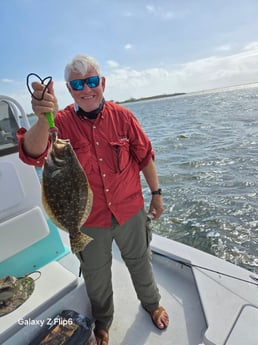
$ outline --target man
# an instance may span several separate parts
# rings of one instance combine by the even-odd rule
[[[140,181],[140,171],[142,171],[152,194],[149,212],[155,220],[159,218],[163,211],[162,197],[154,162],[154,157],[150,141],[141,128],[138,121],[129,110],[112,102],[105,101],[103,95],[105,87],[105,79],[101,74],[98,64],[92,57],[85,55],[78,55],[65,67],[65,79],[67,83],[67,87],[75,102],[62,110],[57,112],[57,101],[54,94],[53,83],[49,85],[48,92],[44,94],[43,100],[39,100],[45,86],[39,83],[33,83],[34,95],[32,102],[33,109],[39,120],[26,132],[23,128],[20,132],[19,139],[20,157],[26,163],[41,167],[50,145],[50,140],[45,112],[53,112],[55,116],[55,124],[58,129],[58,137],[65,139],[69,139],[78,158],[87,176],[94,195],[92,212],[81,230],[86,233],[94,239],[78,256],[85,281],[92,308],[92,313],[95,320],[95,333],[98,345],[108,345],[108,333],[113,317],[113,294],[111,280],[111,264],[112,260],[111,249],[113,238],[117,244],[130,273],[137,295],[143,306],[150,315],[155,325],[160,329],[164,329],[168,326],[169,318],[165,310],[159,305],[160,297],[152,272],[149,244],[150,238]]]

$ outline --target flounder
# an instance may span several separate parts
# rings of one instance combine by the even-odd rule
[[[93,239],[80,231],[81,226],[85,223],[91,211],[93,196],[87,177],[80,164],[74,152],[69,140],[63,140],[58,138],[52,142],[52,147],[45,159],[42,176],[42,202],[46,212],[55,225],[69,233],[71,249],[74,254],[84,249],[87,244]]]

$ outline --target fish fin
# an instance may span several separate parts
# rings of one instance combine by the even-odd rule
[[[89,216],[91,212],[93,201],[93,193],[90,187],[86,176],[87,184],[88,192],[87,190],[88,195],[86,204],[83,216],[81,220],[80,227],[85,223]]]
[[[77,232],[79,233],[75,235],[77,236],[71,237],[70,235],[70,243],[72,252],[75,253],[82,251],[93,239],[93,238],[81,232]]]

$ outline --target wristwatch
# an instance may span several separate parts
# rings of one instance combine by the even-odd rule
[[[151,192],[152,195],[162,195],[162,190],[160,187],[158,190],[154,191]]]

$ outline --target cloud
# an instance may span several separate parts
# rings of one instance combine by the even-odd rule
[[[107,99],[112,99],[120,101],[132,98],[138,98],[161,94],[167,94],[177,92],[191,92],[229,86],[255,82],[258,80],[258,66],[257,62],[258,56],[258,45],[248,45],[250,49],[246,51],[246,48],[238,53],[225,56],[212,56],[171,67],[161,68],[156,67],[143,70],[139,70],[130,67],[118,68],[107,76],[107,87],[106,89]]]
[[[108,66],[112,68],[116,68],[120,66],[119,65],[116,61],[112,60],[108,60],[107,63]]]
[[[131,17],[135,16],[132,12],[128,11],[127,11],[122,14],[126,17]]]
[[[229,52],[231,49],[231,45],[229,44],[224,44],[226,45],[222,45],[215,48],[216,51],[227,52]]]
[[[148,12],[152,13],[156,12],[155,7],[152,5],[146,5],[146,8]]]
[[[128,43],[124,45],[124,49],[127,50],[129,50],[133,48],[133,45],[129,43]]]
[[[172,19],[176,16],[175,15],[174,12],[168,11],[169,12],[164,12],[163,15],[162,15],[164,19],[169,19],[167,20]]]
[[[243,49],[244,50],[252,50],[250,51],[254,50],[257,50],[258,48],[258,41],[253,41],[255,42],[251,42],[246,45]]]
[[[159,17],[162,19],[169,20],[174,18],[175,17],[175,13],[171,11],[167,10],[169,9],[164,9],[163,7],[159,6],[156,7],[156,6],[148,4],[147,6],[146,4],[146,9],[149,14],[158,16]]]
[[[14,81],[14,80],[6,78],[2,78],[1,80],[0,78],[0,82],[7,83],[13,83]]]

